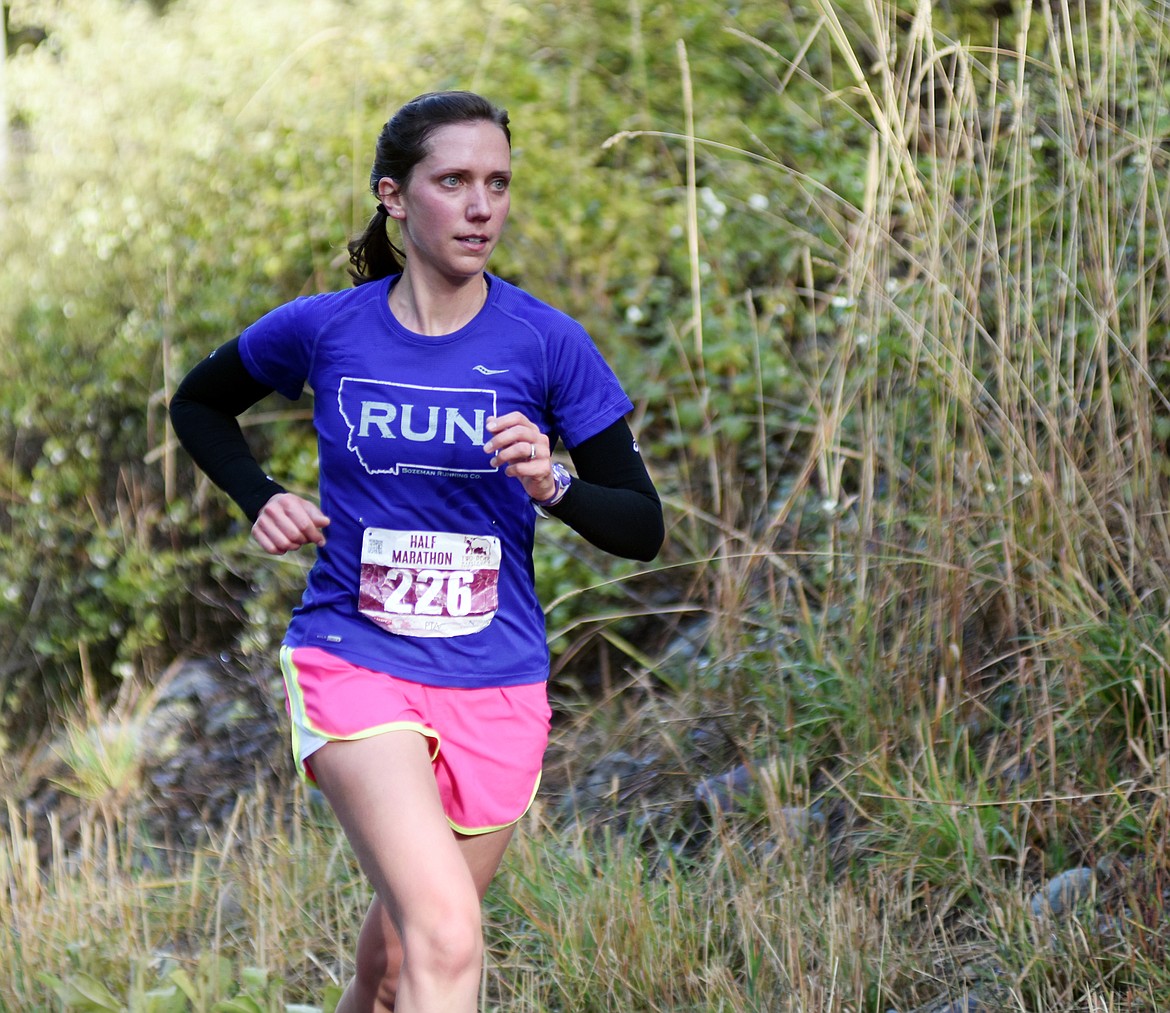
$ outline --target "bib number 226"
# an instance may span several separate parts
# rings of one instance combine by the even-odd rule
[[[454,617],[466,616],[471,612],[473,572],[464,570],[445,571],[430,569],[422,569],[416,572],[409,570],[392,570],[386,575],[391,587],[384,603],[384,611],[402,615],[435,616],[447,615]]]
[[[501,558],[500,539],[489,535],[368,528],[364,534],[359,591],[359,611],[386,631],[404,636],[425,637],[453,637],[478,632],[491,623],[498,608],[498,583]]]

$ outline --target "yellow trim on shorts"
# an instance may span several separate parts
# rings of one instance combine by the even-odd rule
[[[282,673],[290,703],[291,745],[292,757],[300,778],[307,782],[309,778],[305,765],[300,755],[301,736],[302,730],[328,742],[347,741],[356,741],[372,737],[386,732],[402,730],[415,731],[431,742],[429,754],[432,763],[437,759],[441,746],[441,737],[437,731],[419,722],[407,721],[390,722],[359,731],[351,735],[338,735],[315,727],[308,718],[303,696],[296,677],[297,669],[292,657],[294,648],[282,644],[279,656]]]
[[[510,828],[519,823],[532,807],[539,789],[542,777],[542,771],[538,771],[530,798],[523,810],[515,819],[501,825],[475,828],[462,827],[447,816],[447,822],[455,832],[467,837],[480,836]]]
[[[331,742],[358,741],[373,737],[388,732],[403,730],[413,731],[418,733],[433,743],[429,756],[432,763],[437,759],[440,751],[440,737],[437,732],[418,722],[405,721],[401,722],[391,722],[360,731],[351,735],[342,736],[320,732],[312,728],[308,729],[319,737]]]
[[[282,644],[279,654],[280,664],[290,703],[291,745],[294,765],[302,782],[311,783],[305,764],[300,757],[300,738],[302,729],[328,742],[360,740],[390,731],[405,730],[418,732],[433,743],[429,756],[432,763],[438,758],[441,746],[441,738],[438,732],[418,722],[391,722],[347,736],[339,736],[314,727],[308,719],[303,697],[296,676],[296,666],[292,659],[293,648]],[[465,827],[446,817],[448,823],[455,832],[468,837],[481,836],[515,826],[530,810],[536,798],[542,779],[542,770],[538,770],[529,800],[522,811],[514,820],[498,825],[473,828]]]

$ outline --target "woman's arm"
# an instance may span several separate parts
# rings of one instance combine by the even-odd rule
[[[255,522],[268,499],[286,490],[264,473],[250,449],[235,417],[269,394],[272,389],[254,378],[243,363],[236,338],[217,349],[193,368],[182,381],[169,406],[173,427],[181,443],[198,466],[239,505],[250,521]]]
[[[253,456],[235,417],[272,392],[272,388],[256,380],[247,369],[238,350],[238,337],[222,346],[191,370],[181,383],[170,404],[170,414],[176,434],[197,465],[236,502],[253,523],[252,536],[267,553],[279,555],[309,543],[325,544],[323,530],[330,522],[315,503],[288,492],[265,473]]]
[[[624,418],[604,430],[573,448],[569,453],[577,472],[560,502],[545,511],[567,524],[597,547],[616,555],[648,562],[656,556],[664,540],[664,524],[661,502]]]

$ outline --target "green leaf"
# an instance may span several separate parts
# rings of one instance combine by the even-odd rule
[[[240,975],[241,983],[248,992],[257,991],[265,992],[269,986],[268,972],[264,968],[250,967],[241,968]]]
[[[35,976],[37,980],[55,993],[59,993],[59,990],[64,987],[63,981],[58,977],[47,972],[37,972]]]
[[[213,1013],[265,1013],[264,1009],[253,999],[248,996],[240,996],[218,1002],[212,1007]]]
[[[105,1011],[112,1013],[123,1013],[125,1006],[98,980],[82,971],[64,981],[45,975],[39,975],[42,981],[51,987],[66,1008],[70,1010],[86,1011],[86,1013],[101,1013]]]
[[[205,953],[199,959],[198,976],[205,989],[212,991],[217,991],[225,987],[232,979],[232,964],[228,958],[210,953]]]
[[[188,1000],[176,985],[152,990],[142,996],[142,1013],[184,1013],[188,1008]]]
[[[180,968],[173,971],[170,976],[170,980],[179,988],[191,1003],[198,1005],[199,999],[199,993],[194,983],[188,974],[184,969]]]

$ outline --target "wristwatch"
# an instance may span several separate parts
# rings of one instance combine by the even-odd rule
[[[533,499],[533,503],[541,509],[554,506],[562,500],[571,483],[572,477],[568,470],[560,463],[553,463],[551,467],[551,474],[555,484],[554,492],[549,498],[542,500]]]

